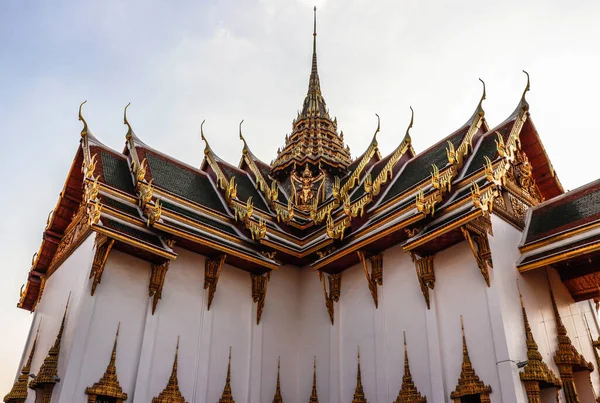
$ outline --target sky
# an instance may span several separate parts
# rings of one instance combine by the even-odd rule
[[[244,119],[243,133],[254,155],[269,163],[284,140],[307,91],[312,43],[312,6],[318,6],[318,59],[322,90],[332,116],[336,116],[354,158],[367,148],[377,124],[375,113],[381,115],[380,150],[387,155],[401,141],[410,118],[409,105],[415,109],[415,122],[411,134],[417,153],[459,128],[472,114],[481,96],[480,77],[487,84],[486,119],[492,127],[502,122],[515,108],[525,86],[524,68],[531,74],[530,113],[564,189],[573,189],[597,178],[600,135],[598,115],[600,86],[600,2],[593,0],[556,1],[406,0],[377,1],[359,0],[105,0],[101,1],[25,0],[1,0],[0,7],[0,210],[3,217],[0,229],[1,280],[0,285],[0,398],[8,392],[13,382],[32,317],[31,313],[16,308],[21,285],[25,282],[32,254],[38,250],[49,211],[54,207],[76,151],[82,125],[77,119],[78,104],[87,99],[83,112],[93,134],[105,144],[120,151],[125,144],[124,107],[129,101],[128,118],[138,136],[147,144],[192,165],[200,167],[204,146],[199,136],[200,123],[206,118],[205,134],[217,155],[237,165],[243,148],[237,134],[239,122]]]

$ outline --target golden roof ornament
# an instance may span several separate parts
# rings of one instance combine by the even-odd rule
[[[224,388],[222,395],[218,402],[219,403],[235,403],[235,402],[232,395],[231,384],[231,348],[230,346],[229,355],[228,366],[225,385]]]
[[[81,137],[84,138],[88,135],[88,126],[86,121],[83,117],[82,112],[82,108],[85,103],[87,103],[87,100],[86,100],[82,102],[79,107],[78,120],[82,122],[84,126],[81,132]]]
[[[45,389],[51,397],[53,386],[61,380],[58,376],[58,363],[62,338],[65,326],[67,312],[70,298],[70,293],[69,296],[59,330],[54,344],[49,350],[48,354],[40,368],[37,375],[32,379],[29,385],[30,389]]]
[[[319,403],[319,400],[317,392],[316,375],[316,356],[314,356],[313,369],[313,374],[312,391],[308,403]]]
[[[24,403],[27,398],[28,393],[27,388],[28,381],[31,368],[32,360],[35,352],[41,324],[41,320],[40,320],[34,341],[29,355],[26,363],[23,367],[20,374],[17,379],[9,393],[4,397],[3,401],[6,403]]]
[[[552,387],[561,388],[563,383],[556,376],[553,371],[549,369],[538,349],[538,346],[533,336],[528,319],[521,292],[518,281],[516,286],[518,286],[524,324],[527,350],[527,363],[521,372],[519,373],[521,381],[525,384],[525,388],[529,399],[535,401],[540,399],[540,388]]]
[[[179,340],[179,336],[177,341],[175,358],[173,364],[172,372],[166,387],[158,396],[152,399],[152,403],[186,403],[185,399],[181,393],[178,384],[177,369],[178,371],[178,358]]]
[[[402,381],[402,385],[398,395],[394,403],[426,403],[427,401],[426,397],[422,396],[416,387],[412,378],[409,365],[409,361],[407,351],[406,335],[403,331],[404,339],[404,373]]]
[[[277,378],[275,395],[274,395],[272,403],[284,403],[281,393],[280,378],[280,356],[278,359]]]
[[[367,403],[367,400],[365,396],[362,384],[361,370],[360,363],[360,351],[358,346],[357,359],[358,357],[357,374],[357,383],[355,388],[355,392],[353,398],[352,403]]]
[[[86,388],[85,392],[88,396],[88,403],[95,403],[99,397],[107,397],[114,398],[117,403],[121,403],[127,400],[127,393],[124,393],[118,380],[116,369],[116,355],[120,324],[119,322],[116,334],[110,360],[105,372],[100,380],[91,387]]]
[[[132,128],[127,118],[127,110],[131,103],[128,103],[124,109],[124,124],[127,125],[128,129],[127,133],[126,134],[126,139],[129,140],[134,136],[134,133]]]
[[[477,375],[471,363],[468,351],[466,340],[462,315],[461,316],[461,323],[463,351],[463,358],[461,371],[456,388],[450,395],[450,398],[454,400],[455,403],[461,403],[461,397],[468,396],[479,395],[481,403],[489,403],[490,401],[489,395],[492,391],[491,386],[485,384]]]

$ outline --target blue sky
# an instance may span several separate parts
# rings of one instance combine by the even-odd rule
[[[252,150],[268,163],[276,154],[306,93],[310,64],[313,0],[204,1],[112,0],[95,1],[1,0],[0,9],[0,209],[4,213],[0,233],[3,279],[0,283],[0,313],[5,331],[0,334],[0,396],[7,392],[13,380],[32,315],[15,308],[20,286],[24,283],[32,254],[38,249],[48,212],[53,208],[78,145],[80,124],[77,120],[77,106],[85,99],[84,113],[93,133],[108,146],[121,150],[124,144],[123,107],[130,101],[129,118],[136,132],[146,143],[195,166],[201,165],[203,145],[199,137],[200,122],[206,118],[205,132],[215,152],[232,163],[239,162],[241,146],[236,134],[239,121],[245,118],[244,133]],[[488,98],[484,105],[489,125],[499,124],[514,108],[526,83],[522,68],[531,73],[531,114],[562,183],[568,190],[597,178],[599,139],[600,47],[600,1],[418,1],[321,0],[317,3],[319,68],[324,95],[332,114],[336,116],[354,157],[366,148],[376,126],[375,112],[382,118],[379,141],[383,154],[392,150],[401,139],[409,119],[409,104],[415,108],[414,147],[418,153],[457,128],[469,118],[481,95],[479,76],[487,82]]]

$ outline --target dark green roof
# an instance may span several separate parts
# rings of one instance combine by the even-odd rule
[[[505,141],[507,141],[513,126],[514,121],[509,121],[502,126],[487,133],[482,139],[470,163],[465,172],[465,177],[469,176],[483,167],[485,163],[485,157],[487,157],[494,161],[498,155],[496,141],[498,139],[496,132],[500,133]]]
[[[418,155],[407,163],[404,169],[393,183],[383,200],[384,203],[403,193],[424,180],[430,177],[432,169],[432,164],[436,164],[441,169],[446,166],[448,162],[446,153],[447,141],[451,141],[455,148],[458,148],[469,127],[466,126],[455,133],[448,138],[435,145],[427,151]]]
[[[131,226],[109,218],[104,215],[101,220],[102,224],[106,227],[112,229],[116,231],[130,236],[138,240],[143,241],[159,248],[164,249],[164,247],[157,235],[154,235]]]
[[[245,171],[239,171],[229,167],[226,163],[221,163],[220,166],[228,178],[235,177],[235,182],[237,185],[237,198],[244,202],[250,197],[252,197],[252,201],[255,207],[263,211],[267,212],[269,211],[261,196],[250,179]]]
[[[596,182],[591,185],[579,190],[573,191],[556,200],[533,210],[528,228],[527,238],[526,243],[555,233],[600,219],[600,182]]]
[[[101,199],[102,203],[115,209],[126,214],[128,214],[137,218],[140,218],[139,210],[135,207],[116,200],[110,197],[103,195]]]
[[[147,159],[151,175],[154,180],[154,185],[162,188],[176,195],[223,213],[226,213],[224,206],[207,176],[199,172],[195,172],[165,158],[146,151],[145,155]]]
[[[220,222],[216,220],[211,219],[204,216],[196,213],[163,200],[161,200],[161,204],[163,209],[172,211],[192,220],[197,221],[203,224],[225,232],[231,234],[229,235],[237,236],[236,231],[230,226]]]
[[[102,169],[102,175],[106,184],[120,190],[132,195],[135,195],[135,190],[132,177],[129,168],[127,160],[122,156],[118,156],[112,153],[102,149],[100,153]]]

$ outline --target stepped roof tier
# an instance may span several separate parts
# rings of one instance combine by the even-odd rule
[[[202,137],[205,142],[204,158],[198,169],[148,146],[136,135],[125,113],[126,137],[122,153],[109,148],[93,136],[79,109],[83,127],[81,140],[57,204],[48,220],[40,249],[34,258],[18,306],[33,311],[48,277],[92,231],[114,240],[114,248],[158,265],[177,258],[173,245],[216,259],[225,255],[227,264],[260,276],[287,264],[335,275],[360,262],[359,252],[368,257],[398,244],[415,256],[429,256],[466,240],[473,246],[482,234],[491,230],[489,221],[491,211],[520,230],[528,229],[522,248],[524,253],[547,237],[560,237],[569,225],[595,227],[596,213],[588,208],[599,182],[577,191],[590,196],[578,203],[572,192],[562,196],[563,190],[537,133],[525,98],[530,79],[515,109],[502,123],[490,129],[482,106],[486,90],[465,123],[428,149],[416,155],[411,140],[412,115],[404,136],[398,136],[398,147],[383,157],[378,147],[379,119],[369,147],[353,161],[341,133],[337,135],[337,121],[329,116],[321,90],[317,69],[315,30],[313,40],[313,57],[308,93],[284,147],[271,164],[260,161],[251,150],[240,125],[241,159],[237,167],[221,159],[210,146],[211,132],[202,125]],[[570,271],[571,290],[579,299],[590,295],[592,285],[597,293],[600,277],[585,286],[579,280],[587,275],[583,271]],[[562,203],[580,215],[560,215],[569,222],[556,221],[554,227],[537,216]],[[535,268],[524,257],[519,270]],[[527,209],[536,206],[526,217]]]

